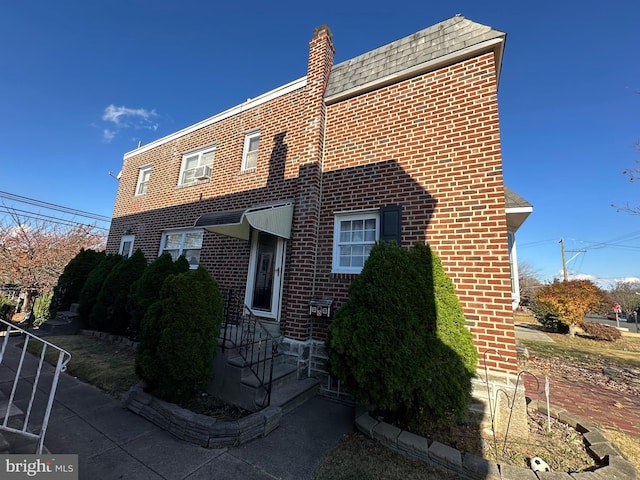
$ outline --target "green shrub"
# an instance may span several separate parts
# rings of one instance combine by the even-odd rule
[[[5,312],[5,321],[11,321],[16,309],[17,305],[17,301],[11,299],[0,293],[0,306]],[[6,304],[7,307],[3,308]]]
[[[560,320],[555,312],[552,311],[544,305],[534,299],[530,305],[530,309],[536,319],[544,328],[546,330],[553,333],[558,333],[565,334],[569,332],[569,328],[568,324]]]
[[[69,310],[71,304],[79,302],[81,291],[90,273],[101,261],[107,255],[103,252],[99,252],[89,249],[82,249],[65,267],[57,282],[53,292],[53,297],[50,303],[50,311],[49,318],[54,318],[57,311],[62,311]]]
[[[92,310],[96,302],[106,278],[114,267],[123,260],[122,256],[115,254],[111,254],[103,257],[98,264],[89,274],[81,291],[79,299],[79,313],[81,318],[93,328],[89,323]]]
[[[90,325],[95,329],[118,335],[125,335],[129,327],[130,319],[127,309],[127,303],[130,289],[133,283],[140,278],[147,264],[144,254],[139,249],[134,252],[132,256],[116,264],[105,279],[89,318]]]
[[[617,328],[602,324],[594,322],[584,322],[582,327],[585,333],[589,336],[595,340],[610,341],[614,342],[622,337],[621,332]]]
[[[174,262],[170,254],[165,253],[147,266],[139,279],[132,284],[129,294],[127,308],[130,318],[130,327],[127,334],[130,339],[137,340],[139,335],[140,324],[150,305],[160,298],[160,291],[163,284],[167,277],[172,274],[182,273],[189,270],[189,264],[185,257],[181,256]]]
[[[471,335],[466,327],[462,309],[454,293],[453,282],[446,276],[439,259],[427,246],[418,243],[408,251],[394,244],[377,243],[374,247],[361,273],[350,286],[348,301],[338,310],[330,327],[327,345],[330,371],[343,381],[355,400],[385,414],[396,423],[412,426],[424,424],[447,424],[463,417],[467,412],[471,389],[471,379],[475,373],[477,354]]]
[[[136,358],[136,372],[147,384],[148,390],[158,396],[174,402],[188,398],[202,389],[209,383],[212,377],[212,369],[223,312],[223,301],[217,284],[203,267],[167,277],[162,287],[160,299],[151,305],[143,319],[139,347]]]
[[[40,296],[35,299],[33,307],[34,322],[33,323],[34,326],[38,327],[44,323],[50,318],[50,305],[52,301],[54,294],[55,293],[51,292]]]

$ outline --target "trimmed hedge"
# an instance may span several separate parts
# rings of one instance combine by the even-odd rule
[[[407,251],[396,244],[376,243],[361,273],[351,284],[348,301],[338,310],[330,327],[327,345],[330,371],[343,381],[356,401],[372,408],[398,424],[411,426],[449,424],[463,417],[467,413],[471,392],[471,379],[475,373],[477,352],[450,279],[446,276],[439,258],[425,244],[417,244]]]
[[[94,306],[96,302],[106,278],[113,268],[119,263],[123,261],[123,257],[116,254],[105,255],[97,265],[92,269],[83,285],[79,298],[79,313],[82,319],[89,324],[92,329],[97,327],[91,324],[89,320]]]
[[[213,372],[213,361],[217,346],[217,340],[223,315],[223,300],[216,283],[202,266],[197,269],[172,275],[165,280],[161,290],[160,299],[151,305],[143,319],[139,347],[136,358],[136,370],[141,379],[145,381],[150,392],[171,402],[176,402],[187,398],[201,390],[210,382]]]
[[[57,311],[62,311],[69,310],[71,304],[79,302],[81,292],[90,273],[107,255],[103,252],[98,252],[91,249],[83,249],[72,259],[68,262],[58,280],[57,284],[54,288],[54,293],[49,308],[49,318],[55,317]]]
[[[185,257],[181,256],[174,262],[170,254],[166,253],[159,257],[147,266],[142,274],[131,286],[128,297],[127,309],[130,321],[127,334],[130,339],[137,340],[139,336],[140,325],[150,305],[160,299],[160,291],[164,282],[169,275],[174,274],[187,272],[189,269],[189,264]]]
[[[144,254],[138,249],[128,258],[114,266],[105,279],[90,316],[90,324],[99,330],[118,335],[126,335],[130,322],[130,318],[126,307],[131,286],[134,282],[140,278],[147,264]]]

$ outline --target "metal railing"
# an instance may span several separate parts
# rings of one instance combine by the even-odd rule
[[[235,293],[230,288],[226,295],[224,307],[224,322],[221,333],[221,347],[223,352],[227,349],[234,349],[243,360],[244,366],[248,367],[259,383],[258,388],[265,391],[264,401],[256,406],[263,408],[270,405],[273,379],[274,356],[278,353],[279,342]]]
[[[4,367],[10,369],[15,368],[15,373],[4,419],[0,426],[0,430],[11,432],[36,441],[35,454],[41,454],[44,447],[44,440],[58,384],[60,373],[65,371],[71,357],[70,353],[58,347],[7,321],[0,319],[0,334],[5,335],[0,352],[0,368]],[[37,391],[40,386],[40,381],[46,382],[43,378],[43,366],[45,362],[45,353],[50,349],[57,353],[57,359],[51,383],[48,389],[48,394],[45,411],[41,417],[35,419],[34,405]],[[14,426],[8,426],[12,410],[19,408],[15,403],[19,383],[29,385],[32,381],[31,389],[23,420],[17,418],[12,422]],[[24,338],[19,359],[16,366],[8,366],[9,359],[5,356],[11,333],[21,334]],[[33,367],[24,364],[33,359],[27,355],[29,342],[35,342],[42,347],[34,375]],[[41,419],[42,424],[36,423]]]

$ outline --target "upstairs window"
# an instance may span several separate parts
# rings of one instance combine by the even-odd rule
[[[183,231],[171,231],[162,233],[161,245],[159,255],[166,253],[170,254],[175,262],[179,256],[184,255],[192,269],[197,268],[199,264],[201,248],[202,248],[203,230],[185,230]]]
[[[183,185],[192,183],[201,180],[209,179],[211,177],[211,173],[215,152],[215,147],[190,153],[184,155],[181,168],[179,185]]]
[[[241,166],[242,171],[250,170],[255,169],[257,165],[258,151],[260,136],[260,132],[254,132],[246,135],[243,153],[242,168]]]
[[[150,177],[151,171],[151,166],[147,166],[139,168],[139,173],[137,182],[135,195],[137,196],[146,194]]]

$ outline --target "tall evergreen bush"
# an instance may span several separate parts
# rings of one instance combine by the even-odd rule
[[[79,298],[79,313],[83,321],[88,324],[91,328],[96,328],[90,324],[90,318],[92,311],[105,280],[113,268],[118,264],[123,261],[123,257],[116,254],[111,254],[104,256],[96,266],[89,274],[82,288]]]
[[[167,277],[162,287],[160,299],[151,305],[143,319],[139,347],[136,358],[136,372],[147,384],[149,391],[170,401],[178,401],[189,397],[204,388],[212,378],[213,359],[216,352],[218,337],[223,314],[223,301],[217,284],[203,267]]]
[[[159,299],[161,288],[164,282],[169,275],[185,272],[189,270],[189,264],[185,257],[181,256],[174,262],[170,254],[166,253],[160,256],[146,267],[140,278],[133,283],[130,290],[128,298],[127,310],[130,318],[130,324],[128,336],[134,340],[138,338],[141,322],[150,305]]]
[[[58,280],[57,284],[54,288],[53,295],[49,308],[49,318],[54,318],[57,311],[62,311],[69,310],[71,304],[79,302],[81,291],[91,271],[104,259],[106,255],[104,251],[98,252],[91,249],[81,249],[79,253],[72,259],[68,262]]]
[[[417,244],[407,251],[396,244],[377,243],[374,247],[361,273],[352,283],[347,301],[337,312],[331,325],[327,345],[331,372],[343,381],[355,400],[385,414],[395,422],[408,426],[447,424],[459,419],[466,414],[471,391],[471,379],[475,372],[477,353],[470,333],[465,326],[465,320],[451,281],[446,275],[439,259],[428,246]]]
[[[138,249],[128,258],[114,266],[105,279],[89,318],[90,325],[99,330],[118,335],[125,335],[129,327],[130,319],[127,309],[127,303],[131,286],[134,282],[140,278],[147,264],[144,254]]]

